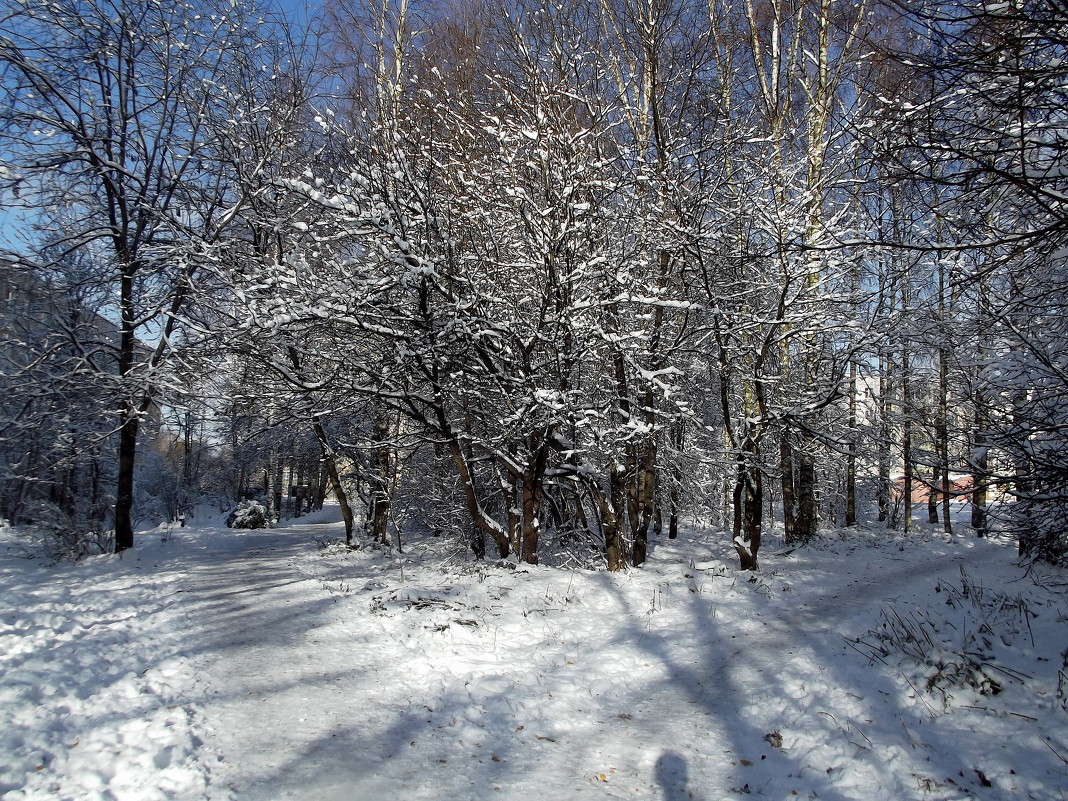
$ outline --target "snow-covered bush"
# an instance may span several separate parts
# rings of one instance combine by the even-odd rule
[[[254,500],[240,502],[238,507],[231,512],[226,521],[227,526],[231,528],[250,529],[255,529],[268,527],[269,523],[265,506]]]

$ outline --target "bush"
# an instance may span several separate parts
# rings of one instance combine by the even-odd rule
[[[48,560],[55,563],[64,560],[76,561],[82,557],[112,552],[114,543],[113,531],[105,527],[104,509],[87,509],[88,504],[79,504],[71,512],[55,504],[41,501],[32,509],[33,522],[30,528],[39,538],[39,551]]]
[[[248,529],[254,529],[265,528],[269,526],[266,509],[263,505],[253,500],[241,502],[237,508],[229,515],[226,521],[227,526],[231,528]]]

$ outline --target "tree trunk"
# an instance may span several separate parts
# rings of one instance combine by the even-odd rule
[[[971,464],[971,473],[973,485],[971,495],[971,525],[977,536],[981,538],[987,535],[987,479],[988,462],[987,449],[984,430],[985,425],[984,416],[981,410],[977,405],[975,420],[974,449]]]
[[[849,423],[850,435],[849,448],[846,461],[844,522],[846,527],[853,527],[857,525],[856,504],[856,473],[857,441],[857,372],[856,363],[851,360],[849,368]]]
[[[321,510],[325,503],[325,498],[327,491],[329,478],[325,466],[325,460],[322,460],[316,472],[316,483],[313,504],[313,509],[317,510]]]
[[[538,564],[538,550],[540,530],[540,513],[542,490],[540,477],[534,474],[533,466],[524,472],[522,486],[522,507],[523,511],[522,536],[519,554],[521,561],[528,564]]]
[[[140,418],[135,408],[128,406],[123,411],[123,421],[119,433],[119,455],[115,512],[115,552],[119,553],[134,546],[134,534],[132,518],[134,495],[134,482],[139,422]]]
[[[114,510],[115,540],[115,552],[119,553],[134,546],[134,534],[132,518],[134,494],[134,484],[140,416],[136,405],[131,401],[126,401],[121,408],[116,498]],[[120,314],[121,320],[118,367],[120,380],[124,382],[133,370],[136,345],[135,328],[134,281],[137,271],[136,265],[131,263],[125,243],[116,243],[116,252],[122,269],[120,283]]]
[[[758,570],[758,553],[761,543],[763,508],[763,493],[762,472],[759,466],[759,447],[756,441],[747,436],[742,453],[739,457],[737,479],[734,494],[736,507],[735,512],[735,534],[733,543],[739,557],[741,570]]]
[[[277,492],[275,464],[277,459],[276,449],[272,446],[268,454],[267,465],[264,471],[264,486],[266,497],[266,512],[269,525],[272,524],[278,519],[278,510],[276,504]]]
[[[618,516],[608,508],[611,505],[606,503],[601,511],[602,523],[602,530],[605,542],[607,570],[614,572],[624,570],[626,566],[625,549]]]
[[[471,525],[470,544],[472,552],[476,559],[480,561],[485,559],[486,551],[486,539],[485,532],[477,526]]]
[[[656,442],[653,436],[649,435],[640,448],[641,459],[638,468],[637,480],[638,524],[633,533],[634,541],[632,556],[632,566],[639,566],[647,560],[648,532],[653,512],[656,486]],[[652,400],[651,395],[646,401],[651,404]]]
[[[949,402],[948,355],[945,348],[939,348],[939,369],[940,373],[939,388],[939,412],[938,437],[939,462],[941,468],[940,482],[943,518],[943,529],[948,534],[952,534],[951,496],[949,441]]]
[[[797,511],[795,536],[798,542],[807,543],[816,536],[818,524],[818,511],[815,487],[816,483],[815,458],[813,452],[814,443],[812,435],[802,433],[800,453],[797,468]]]
[[[274,507],[276,511],[276,522],[281,520],[283,514],[284,484],[285,467],[283,459],[279,457],[276,452],[275,458],[274,493]]]
[[[939,492],[937,488],[940,480],[940,470],[938,466],[934,465],[931,472],[930,486],[928,489],[927,500],[928,523],[936,526],[939,522]]]
[[[596,498],[598,505],[605,544],[607,566],[610,571],[618,571],[626,569],[628,562],[628,557],[625,533],[625,507],[626,481],[624,473],[619,464],[612,464],[609,469],[609,492],[607,497],[598,487]]]
[[[913,437],[912,422],[911,383],[909,353],[907,347],[903,344],[902,361],[902,416],[903,420],[902,435],[903,477],[903,488],[902,509],[904,534],[908,534],[912,527],[913,462],[912,453],[912,441]]]
[[[349,547],[353,547],[354,541],[354,516],[338,472],[335,455],[331,447],[324,427],[318,418],[313,418],[312,427],[319,442],[324,466],[332,489],[338,501],[344,522],[346,543]]]
[[[455,435],[450,435],[447,443],[460,480],[472,526],[479,531],[490,536],[497,546],[500,559],[506,558],[511,551],[509,541],[503,529],[487,516],[479,501],[468,462],[461,444]],[[438,410],[439,424],[442,431],[449,432],[450,430],[444,419],[444,413]]]
[[[890,411],[890,395],[893,389],[890,375],[891,361],[888,357],[882,356],[880,360],[879,395],[878,476],[877,500],[878,506],[878,521],[889,523],[891,518],[890,444],[891,440],[889,415]]]
[[[988,499],[988,426],[986,398],[981,371],[981,367],[987,356],[985,336],[992,328],[988,314],[989,302],[986,280],[981,274],[977,283],[979,294],[977,308],[977,319],[980,324],[975,353],[973,357],[976,368],[970,379],[974,382],[974,407],[972,447],[969,462],[972,481],[971,506],[971,525],[977,537],[984,538],[989,533],[987,509]]]
[[[680,461],[681,456],[686,440],[686,431],[684,422],[680,419],[673,424],[671,435],[673,450],[671,455],[670,484],[668,493],[669,515],[669,539],[677,539],[679,531],[679,511],[682,476]]]
[[[513,552],[521,555],[522,529],[522,519],[519,510],[518,496],[519,492],[517,488],[518,481],[511,467],[501,460],[503,467],[499,467],[498,472],[505,511],[505,534]]]
[[[1018,443],[1013,458],[1013,485],[1017,508],[1023,506],[1023,514],[1016,516],[1014,522],[1018,536],[1018,555],[1023,556],[1032,554],[1039,545],[1038,531],[1031,518],[1030,509],[1034,490],[1031,466],[1025,453],[1023,443]],[[1028,401],[1028,390],[1021,389],[1014,392],[1011,399],[1012,409],[1013,427],[1022,433],[1028,431],[1030,426],[1027,416],[1021,410],[1025,409]],[[1017,435],[1026,440],[1025,434]]]
[[[736,488],[736,495],[742,507],[739,517],[741,522],[741,536],[735,536],[734,545],[739,557],[741,570],[758,571],[758,553],[761,542],[763,507],[763,498],[762,475],[758,465],[747,465],[739,471],[738,484]]]
[[[794,488],[794,460],[793,449],[789,440],[789,433],[785,428],[780,435],[780,462],[784,539],[787,544],[797,542],[796,523],[796,516],[797,512]]]
[[[389,490],[392,465],[392,455],[389,440],[390,420],[388,414],[383,413],[379,416],[376,426],[378,437],[375,453],[377,462],[372,491],[372,536],[375,542],[384,545],[389,545],[388,523],[391,507],[391,494]]]
[[[622,482],[618,476],[619,470],[618,465],[612,465],[609,469],[609,492],[607,493],[596,481],[588,480],[586,485],[598,517],[601,532],[603,537],[607,570],[614,572],[624,570],[627,565],[625,541],[622,528],[621,514],[617,512],[622,490],[620,486]]]

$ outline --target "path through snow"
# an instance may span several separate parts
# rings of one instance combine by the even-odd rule
[[[344,607],[321,581],[300,572],[296,564],[306,556],[321,525],[302,524],[279,531],[241,533],[207,559],[201,560],[189,571],[188,631],[201,650],[197,664],[209,681],[210,694],[199,701],[216,732],[215,748],[226,756],[218,777],[243,799],[253,800],[390,798],[392,789],[376,780],[380,749],[373,732],[360,725],[368,720],[368,695],[373,696],[378,674],[390,672],[391,665],[345,621]]]

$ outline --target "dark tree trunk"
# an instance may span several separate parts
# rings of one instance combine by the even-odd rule
[[[334,453],[331,447],[324,427],[318,418],[313,418],[312,427],[319,443],[324,466],[326,470],[330,485],[338,501],[345,528],[346,545],[352,548],[354,541],[354,516],[348,498],[341,481]]]
[[[677,486],[673,485],[670,490],[669,495],[670,505],[668,535],[669,539],[677,539],[679,531],[679,516],[678,509],[679,505],[678,490]]]
[[[486,540],[484,532],[476,526],[471,526],[470,543],[472,552],[476,559],[480,561],[485,559],[486,551]]]
[[[438,410],[438,420],[441,431],[449,433],[448,446],[464,492],[464,496],[471,522],[474,528],[491,537],[497,546],[500,559],[506,558],[511,551],[509,540],[502,529],[489,518],[480,503],[468,462],[460,442],[447,424],[443,411]]]
[[[126,401],[121,408],[116,498],[114,510],[115,522],[115,553],[134,547],[134,536],[132,517],[137,446],[140,418],[134,402]],[[136,344],[135,331],[134,280],[137,270],[135,265],[131,264],[125,244],[116,242],[116,249],[122,269],[120,285],[120,313],[121,319],[119,357],[119,380],[125,380],[133,370]]]
[[[736,485],[734,490],[735,508],[735,534],[733,542],[739,557],[741,570],[758,570],[758,554],[761,543],[763,511],[763,485],[762,473],[758,463],[759,449],[757,442],[747,438],[743,454],[739,459]]]
[[[816,482],[815,461],[813,450],[814,443],[811,435],[803,435],[797,463],[797,511],[795,536],[798,542],[807,543],[816,536],[818,523],[818,512],[815,488]]]
[[[609,491],[608,498],[598,487],[596,495],[605,545],[607,567],[611,571],[619,571],[627,568],[628,558],[624,529],[626,479],[617,465],[613,464],[609,469]]]
[[[736,496],[741,502],[741,536],[736,536],[734,542],[742,570],[758,571],[758,554],[761,543],[763,508],[763,496],[762,475],[758,466],[751,465],[740,471],[738,485],[736,489]]]
[[[793,449],[789,440],[789,432],[784,429],[780,436],[780,461],[784,540],[788,543],[797,542],[796,523],[796,517],[797,511],[794,487],[795,475]]]
[[[540,533],[542,504],[544,496],[544,476],[550,449],[547,443],[551,435],[551,430],[547,430],[540,436],[531,438],[530,445],[532,453],[522,477],[522,504],[523,516],[521,548],[519,554],[522,561],[529,564],[537,564]]]
[[[682,474],[681,468],[679,463],[682,451],[685,446],[685,427],[682,421],[678,420],[673,427],[672,434],[674,450],[672,457],[672,462],[670,488],[668,493],[669,509],[669,539],[676,539],[679,532],[679,511]]]
[[[134,483],[139,425],[139,416],[136,409],[128,407],[123,411],[124,419],[119,434],[119,456],[115,510],[115,553],[121,552],[134,546],[134,533],[132,519],[134,492]]]
[[[889,523],[891,518],[890,444],[890,394],[892,390],[892,384],[889,373],[892,365],[891,359],[884,356],[880,358],[879,401],[878,479],[877,497],[878,511],[878,521]]]
[[[652,519],[656,486],[656,441],[651,435],[642,444],[639,450],[640,458],[636,479],[637,512],[638,510],[637,525],[633,532],[634,540],[632,556],[632,564],[637,567],[644,563],[647,557],[648,531]],[[646,401],[651,404],[652,400],[651,395]]]
[[[857,450],[857,400],[856,396],[857,386],[856,374],[857,370],[855,362],[851,362],[849,370],[850,377],[849,386],[849,419],[850,435],[849,448],[846,461],[844,522],[846,527],[853,527],[857,525],[856,502],[856,472]]]
[[[937,525],[939,522],[939,514],[938,512],[940,491],[937,488],[939,487],[941,471],[937,465],[932,467],[931,485],[928,491],[927,501],[928,513],[928,520],[931,525]]]
[[[540,527],[541,483],[533,476],[528,471],[524,476],[522,487],[522,502],[523,516],[519,554],[520,560],[528,564],[537,564]]]

